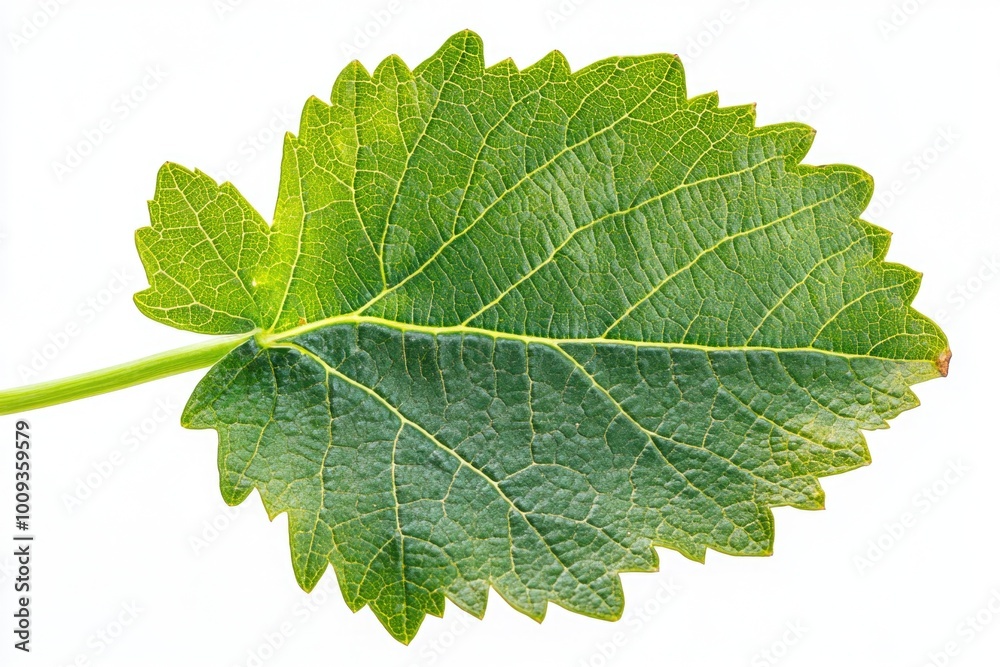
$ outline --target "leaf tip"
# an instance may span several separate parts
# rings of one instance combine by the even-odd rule
[[[456,33],[449,38],[438,52],[441,53],[453,49],[459,52],[471,55],[477,55],[482,58],[484,50],[484,44],[482,38],[473,29],[465,29]]]
[[[568,59],[562,51],[557,49],[550,52],[543,60],[549,60],[555,69],[563,74],[568,75],[571,73],[572,69],[569,63]]]
[[[949,372],[951,357],[952,359],[952,352],[950,348],[945,348],[945,350],[939,355],[935,361],[935,365],[942,378],[943,377],[947,377]]]

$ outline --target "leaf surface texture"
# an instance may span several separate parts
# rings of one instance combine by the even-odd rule
[[[329,103],[308,100],[298,135],[286,137],[275,221],[269,226],[232,186],[169,163],[160,172],[150,220],[136,238],[152,286],[135,297],[144,314],[178,328],[213,334],[256,332],[254,337],[216,365],[199,384],[183,413],[185,426],[218,430],[221,485],[227,502],[238,504],[257,488],[270,516],[288,513],[293,566],[301,586],[310,591],[331,564],[350,608],[369,606],[394,637],[409,642],[427,613],[442,615],[446,599],[481,617],[491,586],[519,611],[541,620],[550,601],[585,615],[616,619],[624,608],[619,572],[655,570],[657,545],[703,560],[707,548],[734,555],[766,555],[773,549],[772,506],[823,507],[819,477],[853,469],[870,461],[862,434],[918,403],[909,386],[947,372],[947,341],[937,326],[911,308],[920,274],[884,260],[890,235],[858,218],[872,195],[871,177],[854,167],[802,165],[814,132],[799,123],[756,128],[752,106],[720,108],[715,94],[688,99],[680,61],[670,55],[610,58],[573,73],[558,52],[521,71],[509,60],[485,68],[480,38],[465,31],[412,71],[397,57],[387,58],[371,75],[355,62],[339,76]]]

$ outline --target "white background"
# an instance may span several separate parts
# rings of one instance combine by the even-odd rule
[[[459,29],[472,28],[484,37],[488,64],[511,55],[523,67],[558,47],[576,68],[606,56],[654,52],[680,53],[692,95],[718,89],[723,105],[756,102],[760,124],[799,118],[820,131],[807,163],[854,163],[875,175],[878,199],[865,217],[895,232],[889,257],[926,273],[916,306],[942,323],[955,351],[951,377],[917,387],[924,405],[869,436],[874,465],[824,482],[828,509],[818,513],[779,508],[774,557],[744,560],[710,553],[704,566],[663,550],[661,573],[624,576],[627,619],[612,625],[552,608],[541,626],[517,614],[494,594],[482,623],[450,606],[443,620],[430,617],[408,649],[391,639],[368,610],[352,615],[339,597],[331,572],[311,598],[297,588],[290,565],[284,516],[269,524],[256,494],[235,511],[224,506],[217,487],[214,432],[181,430],[178,414],[199,372],[28,415],[34,439],[34,652],[26,657],[11,650],[12,418],[0,418],[4,444],[0,458],[0,664],[25,665],[510,665],[838,665],[996,665],[1000,647],[1000,588],[997,483],[1000,455],[995,427],[1000,238],[997,209],[998,3],[986,0],[858,0],[821,3],[798,0],[716,0],[708,2],[514,1],[490,3],[376,0],[350,3],[252,0],[4,0],[0,10],[2,85],[0,136],[0,387],[50,379],[132,359],[200,339],[147,320],[132,306],[130,294],[145,286],[132,232],[144,224],[157,168],[166,159],[231,179],[258,209],[269,215],[277,192],[281,132],[296,129],[300,106],[310,94],[326,98],[336,74],[355,56],[370,69],[391,52],[416,65]],[[57,165],[98,130],[104,136],[68,173]]]

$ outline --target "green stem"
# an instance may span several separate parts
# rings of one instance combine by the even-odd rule
[[[216,337],[209,341],[180,348],[119,365],[62,379],[0,391],[0,415],[7,415],[67,402],[117,390],[174,375],[210,366],[248,339],[253,334],[239,334],[230,336]]]

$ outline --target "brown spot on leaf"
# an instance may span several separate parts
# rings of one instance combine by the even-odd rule
[[[935,362],[936,366],[942,377],[947,377],[949,370],[950,362],[952,355],[950,348],[946,348],[938,357]]]
[[[300,317],[298,320],[298,325],[303,325],[307,324],[307,319],[303,317]]]

